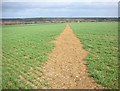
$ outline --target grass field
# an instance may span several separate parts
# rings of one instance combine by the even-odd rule
[[[47,83],[42,72],[43,63],[48,59],[48,55],[54,47],[55,46],[52,41],[63,31],[66,25],[65,23],[61,24],[56,24],[52,23],[54,24],[39,24],[19,25],[7,25],[3,26],[2,35],[2,44],[3,48],[2,53],[3,51],[2,62],[2,76],[3,74],[2,83],[3,89],[8,89],[15,88],[13,89],[32,88],[37,88],[37,87],[41,88],[46,87],[46,88],[50,88],[50,87]],[[97,82],[98,83],[102,84],[104,87],[109,88],[117,88],[118,84],[118,32],[117,23],[115,22],[82,22],[80,23],[70,23],[71,27],[76,35],[80,40],[83,44],[85,49],[89,52],[88,56],[84,59],[87,61],[88,70],[90,74]]]
[[[28,25],[19,25],[3,26],[3,32],[2,30],[3,38],[3,59],[2,63],[3,67],[2,69],[3,74],[2,83],[3,89],[10,88],[8,89],[15,88],[13,89],[31,88],[35,88],[39,87],[40,88],[45,87],[49,87],[46,81],[43,77],[42,70],[41,72],[42,67],[42,63],[47,60],[48,55],[54,47],[54,44],[50,41],[53,41],[57,35],[59,35],[64,29],[66,24],[30,24]],[[37,79],[41,79],[42,80],[37,80]]]
[[[81,41],[83,43],[84,47],[89,53],[89,54],[85,60],[87,61],[88,69],[88,70],[90,74],[97,82],[98,83],[102,84],[104,87],[109,88],[114,88],[112,89],[118,88],[118,26],[116,22],[97,22],[93,23],[89,22],[84,22],[86,23],[71,23],[71,26],[73,30],[77,36]]]

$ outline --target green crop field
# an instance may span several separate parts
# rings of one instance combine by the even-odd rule
[[[44,77],[44,75],[42,71],[44,62],[48,59],[48,55],[55,46],[53,41],[54,41],[56,37],[60,35],[60,34],[64,29],[66,25],[65,23],[47,23],[45,24],[33,24],[13,25],[4,25],[2,28],[2,76],[3,74],[2,81],[2,88],[5,89],[10,89],[15,88],[13,89],[39,88],[51,88],[47,81]],[[85,59],[87,62],[88,71],[91,77],[97,81],[97,83],[101,84],[102,85],[106,88],[113,88],[113,89],[117,88],[118,84],[118,26],[117,22],[83,22],[79,23],[70,23],[71,27],[73,31],[83,44],[83,48],[87,50],[89,53],[87,57]]]
[[[16,89],[31,88],[35,88],[39,87],[40,88],[44,87],[49,88],[49,87],[46,81],[43,77],[44,74],[42,72],[42,63],[44,63],[47,59],[48,55],[54,47],[54,45],[52,42],[64,29],[66,24],[30,24],[28,25],[7,25],[3,26],[2,33],[3,42],[2,47],[3,45],[3,50],[2,71],[3,72],[2,75],[3,75],[2,82],[3,89],[9,89],[13,88]],[[39,79],[41,80],[38,80]]]
[[[80,40],[84,46],[84,47],[89,53],[86,59],[85,57],[86,62],[87,61],[88,70],[90,74],[97,82],[98,83],[102,84],[104,87],[109,88],[114,88],[112,89],[118,88],[118,26],[117,22],[86,22],[84,23],[71,23],[71,26],[74,32]]]

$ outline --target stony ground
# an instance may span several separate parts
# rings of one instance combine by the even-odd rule
[[[66,27],[64,30],[60,35],[55,41],[55,43],[56,47],[54,48],[52,52],[49,56],[49,58],[44,65],[44,71],[43,71],[45,75],[46,80],[48,80],[49,86],[50,84],[52,88],[57,89],[99,89],[103,88],[102,86],[97,84],[89,75],[87,71],[86,62],[84,59],[88,54],[88,52],[83,49],[83,46],[80,41],[75,35],[70,27],[70,26],[68,23]]]

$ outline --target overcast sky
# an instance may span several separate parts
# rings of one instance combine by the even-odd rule
[[[105,0],[103,2],[99,2],[94,0],[90,0],[86,2],[80,2],[77,0],[68,0],[71,2],[63,2],[66,0],[62,0],[62,2],[55,0],[58,2],[50,2],[50,0],[44,0],[45,2],[32,2],[34,1],[30,2],[7,2],[11,0],[5,0],[2,4],[2,17],[5,18],[22,18],[39,17],[117,17],[118,15],[118,4],[117,0],[115,0],[115,2],[110,1],[108,2],[104,2]],[[45,1],[49,1],[47,2]]]

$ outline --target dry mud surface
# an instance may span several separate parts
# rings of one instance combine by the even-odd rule
[[[102,86],[97,84],[93,79],[89,77],[89,75],[87,71],[86,62],[83,60],[87,55],[89,53],[82,48],[83,46],[80,41],[75,35],[70,27],[70,26],[71,25],[67,24],[65,29],[64,30],[60,35],[55,41],[55,43],[56,47],[52,50],[52,52],[49,56],[49,57],[48,61],[44,64],[44,69],[43,71],[45,75],[46,80],[48,80],[49,85],[54,89],[99,89],[103,88]]]

